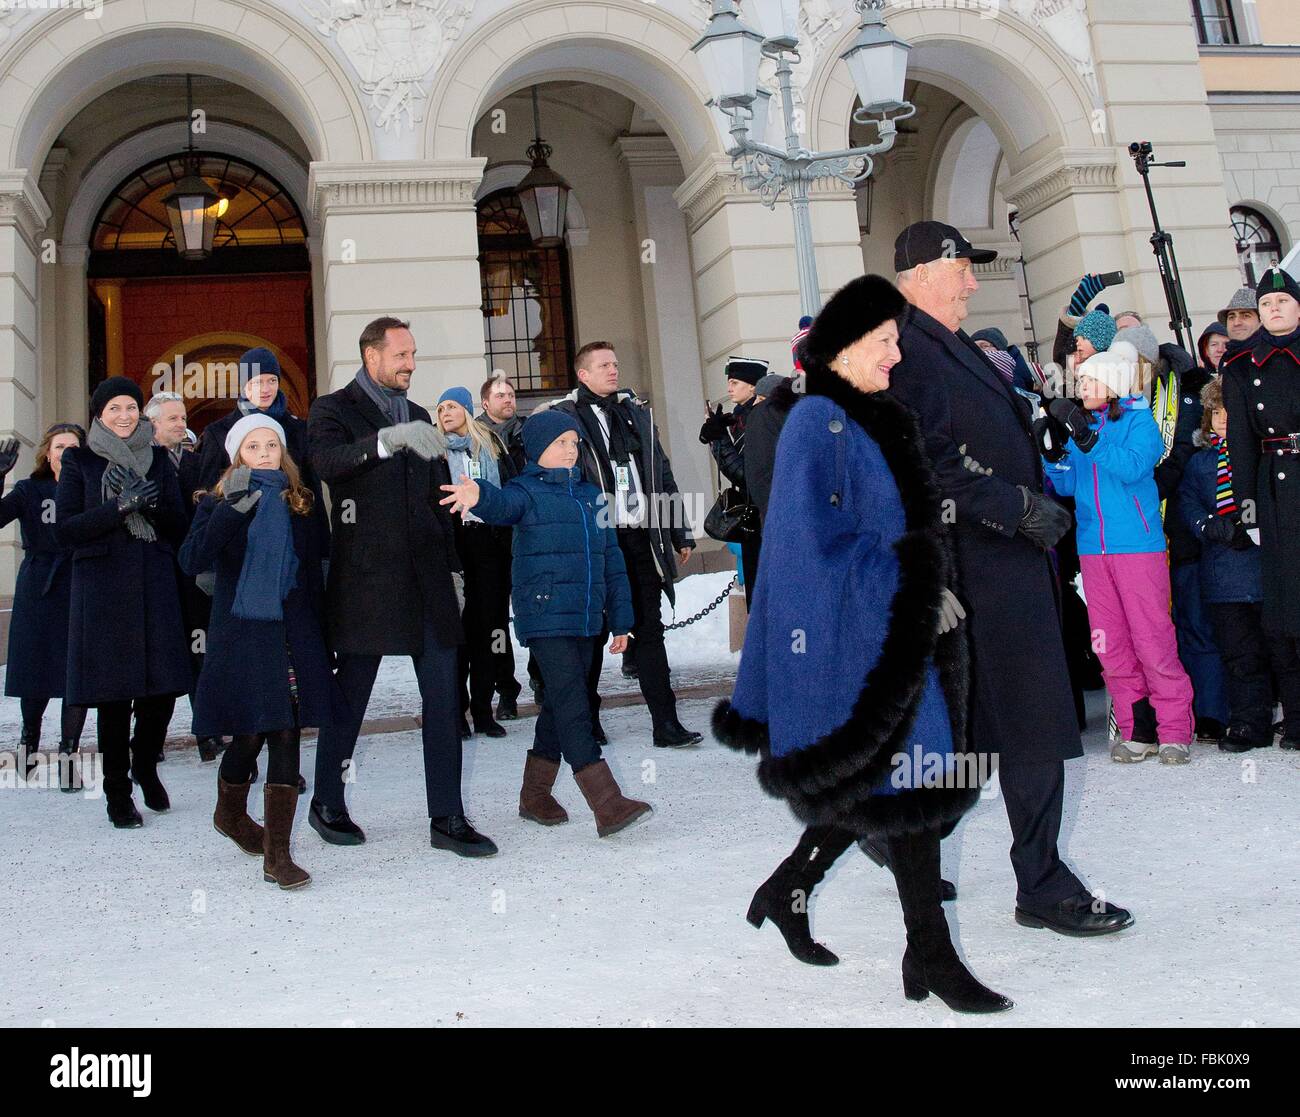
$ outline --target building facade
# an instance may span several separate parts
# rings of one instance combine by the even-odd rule
[[[0,437],[22,442],[21,476],[43,429],[54,420],[84,421],[90,385],[117,372],[159,387],[162,372],[213,369],[254,344],[274,349],[295,411],[354,375],[361,326],[382,313],[409,317],[421,352],[412,395],[426,405],[452,383],[476,389],[493,368],[511,374],[528,403],[571,387],[573,350],[596,337],[617,347],[626,382],[651,399],[682,489],[709,496],[717,482],[696,435],[706,400],[724,396],[723,364],[731,352],[759,354],[786,370],[799,311],[791,216],[783,201],[772,211],[737,182],[692,47],[711,11],[706,0],[0,0]],[[1050,341],[1057,313],[1083,272],[1123,269],[1128,282],[1111,301],[1167,321],[1146,196],[1127,147],[1139,139],[1186,168],[1152,170],[1162,222],[1174,235],[1189,309],[1198,333],[1250,269],[1289,250],[1300,233],[1300,128],[1288,124],[1300,91],[1300,13],[1290,0],[906,0],[888,5],[888,26],[911,45],[908,94],[919,110],[865,184],[819,183],[811,202],[819,279],[825,295],[865,269],[890,274],[894,236],[910,220],[946,219],[1000,256],[982,269],[969,327],[1000,325],[1013,341]],[[840,56],[857,31],[852,0],[803,0],[795,125],[810,146],[827,151],[860,141],[853,87]],[[525,152],[535,135],[539,127],[573,193],[562,245],[532,245],[514,190],[530,167]],[[222,200],[213,252],[205,261],[180,260],[168,226],[164,199],[184,172],[187,147]],[[196,429],[231,403],[211,382],[190,403]],[[0,593],[10,587],[17,557],[13,529],[0,536]],[[778,108],[769,124],[771,142],[785,134]]]

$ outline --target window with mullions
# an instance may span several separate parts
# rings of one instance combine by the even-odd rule
[[[1239,40],[1231,0],[1191,0],[1192,14],[1196,26],[1199,42],[1204,45],[1235,45]]]
[[[573,384],[572,360],[571,297],[567,255],[563,246],[544,248],[534,247],[515,191],[506,189],[489,196],[478,207],[478,238],[487,368],[489,373],[499,370],[513,381],[518,393],[567,391]]]
[[[1230,212],[1233,232],[1237,246],[1239,265],[1244,283],[1252,289],[1256,287],[1264,272],[1281,261],[1282,247],[1277,233],[1269,221],[1261,214],[1250,208],[1239,206],[1232,208]]]

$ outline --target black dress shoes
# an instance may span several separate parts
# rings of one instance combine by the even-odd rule
[[[1082,892],[1046,909],[1028,909],[1017,905],[1014,919],[1019,925],[1035,928],[1046,928],[1063,935],[1081,937],[1116,933],[1134,924],[1135,920],[1129,911],[1106,902],[1096,900],[1089,892]]]
[[[474,734],[482,734],[491,738],[502,738],[507,736],[507,730],[490,716],[474,719]]]
[[[1243,753],[1254,749],[1271,747],[1273,742],[1271,733],[1267,738],[1253,738],[1237,727],[1231,727],[1218,742],[1219,750],[1230,753]]]
[[[430,826],[430,843],[432,848],[451,851],[463,857],[485,857],[495,855],[499,850],[492,840],[477,831],[464,815],[453,815],[442,818],[432,818]]]
[[[358,845],[365,842],[364,832],[351,818],[346,808],[340,810],[325,805],[312,798],[308,814],[309,825],[327,842],[337,845]]]
[[[206,763],[215,761],[227,747],[227,743],[222,737],[197,737],[197,746],[201,762]]]
[[[142,818],[130,795],[123,796],[117,795],[106,795],[107,814],[113,826],[120,829],[140,828],[143,824]]]
[[[657,747],[682,747],[696,745],[703,741],[703,737],[700,733],[688,730],[679,723],[675,722],[671,726],[655,730],[653,736],[653,744]]]
[[[501,721],[512,721],[518,719],[517,697],[507,697],[503,695],[499,698],[496,711],[496,720]]]

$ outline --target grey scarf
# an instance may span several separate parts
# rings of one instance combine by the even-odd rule
[[[386,388],[376,383],[363,365],[358,371],[354,380],[376,405],[392,425],[410,422],[410,410],[406,391]]]
[[[154,428],[148,420],[142,418],[130,436],[125,440],[111,431],[96,417],[91,426],[87,440],[88,448],[110,463],[129,469],[142,478],[147,477],[153,463],[153,446]],[[134,538],[150,542],[156,541],[157,536],[153,526],[141,512],[132,512],[125,518],[126,527]],[[100,491],[105,502],[115,502],[121,490],[110,483],[109,474],[106,469]]]

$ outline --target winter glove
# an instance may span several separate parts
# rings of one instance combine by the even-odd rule
[[[19,451],[19,445],[18,440],[12,439],[0,443],[0,479],[10,472],[16,464]]]
[[[1070,436],[1070,429],[1049,414],[1036,420],[1033,425],[1033,436],[1041,454],[1048,462],[1056,463],[1064,459],[1068,452],[1067,443]]]
[[[223,492],[226,500],[236,512],[245,514],[252,510],[261,498],[262,494],[261,490],[250,492],[251,468],[241,465],[232,470],[223,487]]]
[[[1046,551],[1057,544],[1069,529],[1072,521],[1069,513],[1051,498],[1043,494],[1032,492],[1024,486],[1018,486],[1023,496],[1024,509],[1019,528],[1020,533]]]
[[[735,416],[724,413],[720,403],[715,411],[710,413],[700,430],[700,442],[707,445],[725,438],[730,428],[735,422]]]
[[[1081,280],[1068,305],[1068,313],[1073,317],[1081,317],[1087,313],[1088,304],[1103,290],[1105,285],[1098,274],[1087,274]]]
[[[963,455],[963,467],[972,472],[983,475],[991,475],[993,471],[991,468],[985,468],[976,460],[966,453],[966,443],[958,447],[958,452]]]
[[[960,602],[950,589],[944,588],[940,605],[940,617],[938,631],[940,635],[946,634],[956,628],[960,621],[965,619],[966,613]]]
[[[446,439],[442,432],[428,422],[418,420],[400,424],[381,430],[378,437],[385,449],[391,454],[395,454],[401,450],[408,449],[426,461],[445,454],[448,448]]]
[[[117,498],[117,510],[124,516],[139,512],[156,505],[158,491],[156,483],[149,481],[130,473],[128,480],[123,483]]]
[[[1208,541],[1225,545],[1231,545],[1241,525],[1234,517],[1213,515],[1206,518],[1201,525],[1202,536]]]
[[[1088,453],[1095,445],[1098,439],[1098,433],[1089,423],[1086,411],[1072,400],[1065,398],[1058,398],[1050,401],[1047,408],[1049,415],[1065,427],[1081,452]]]
[[[458,611],[464,613],[465,603],[464,576],[461,572],[452,571],[451,575],[454,591],[458,605]]]

